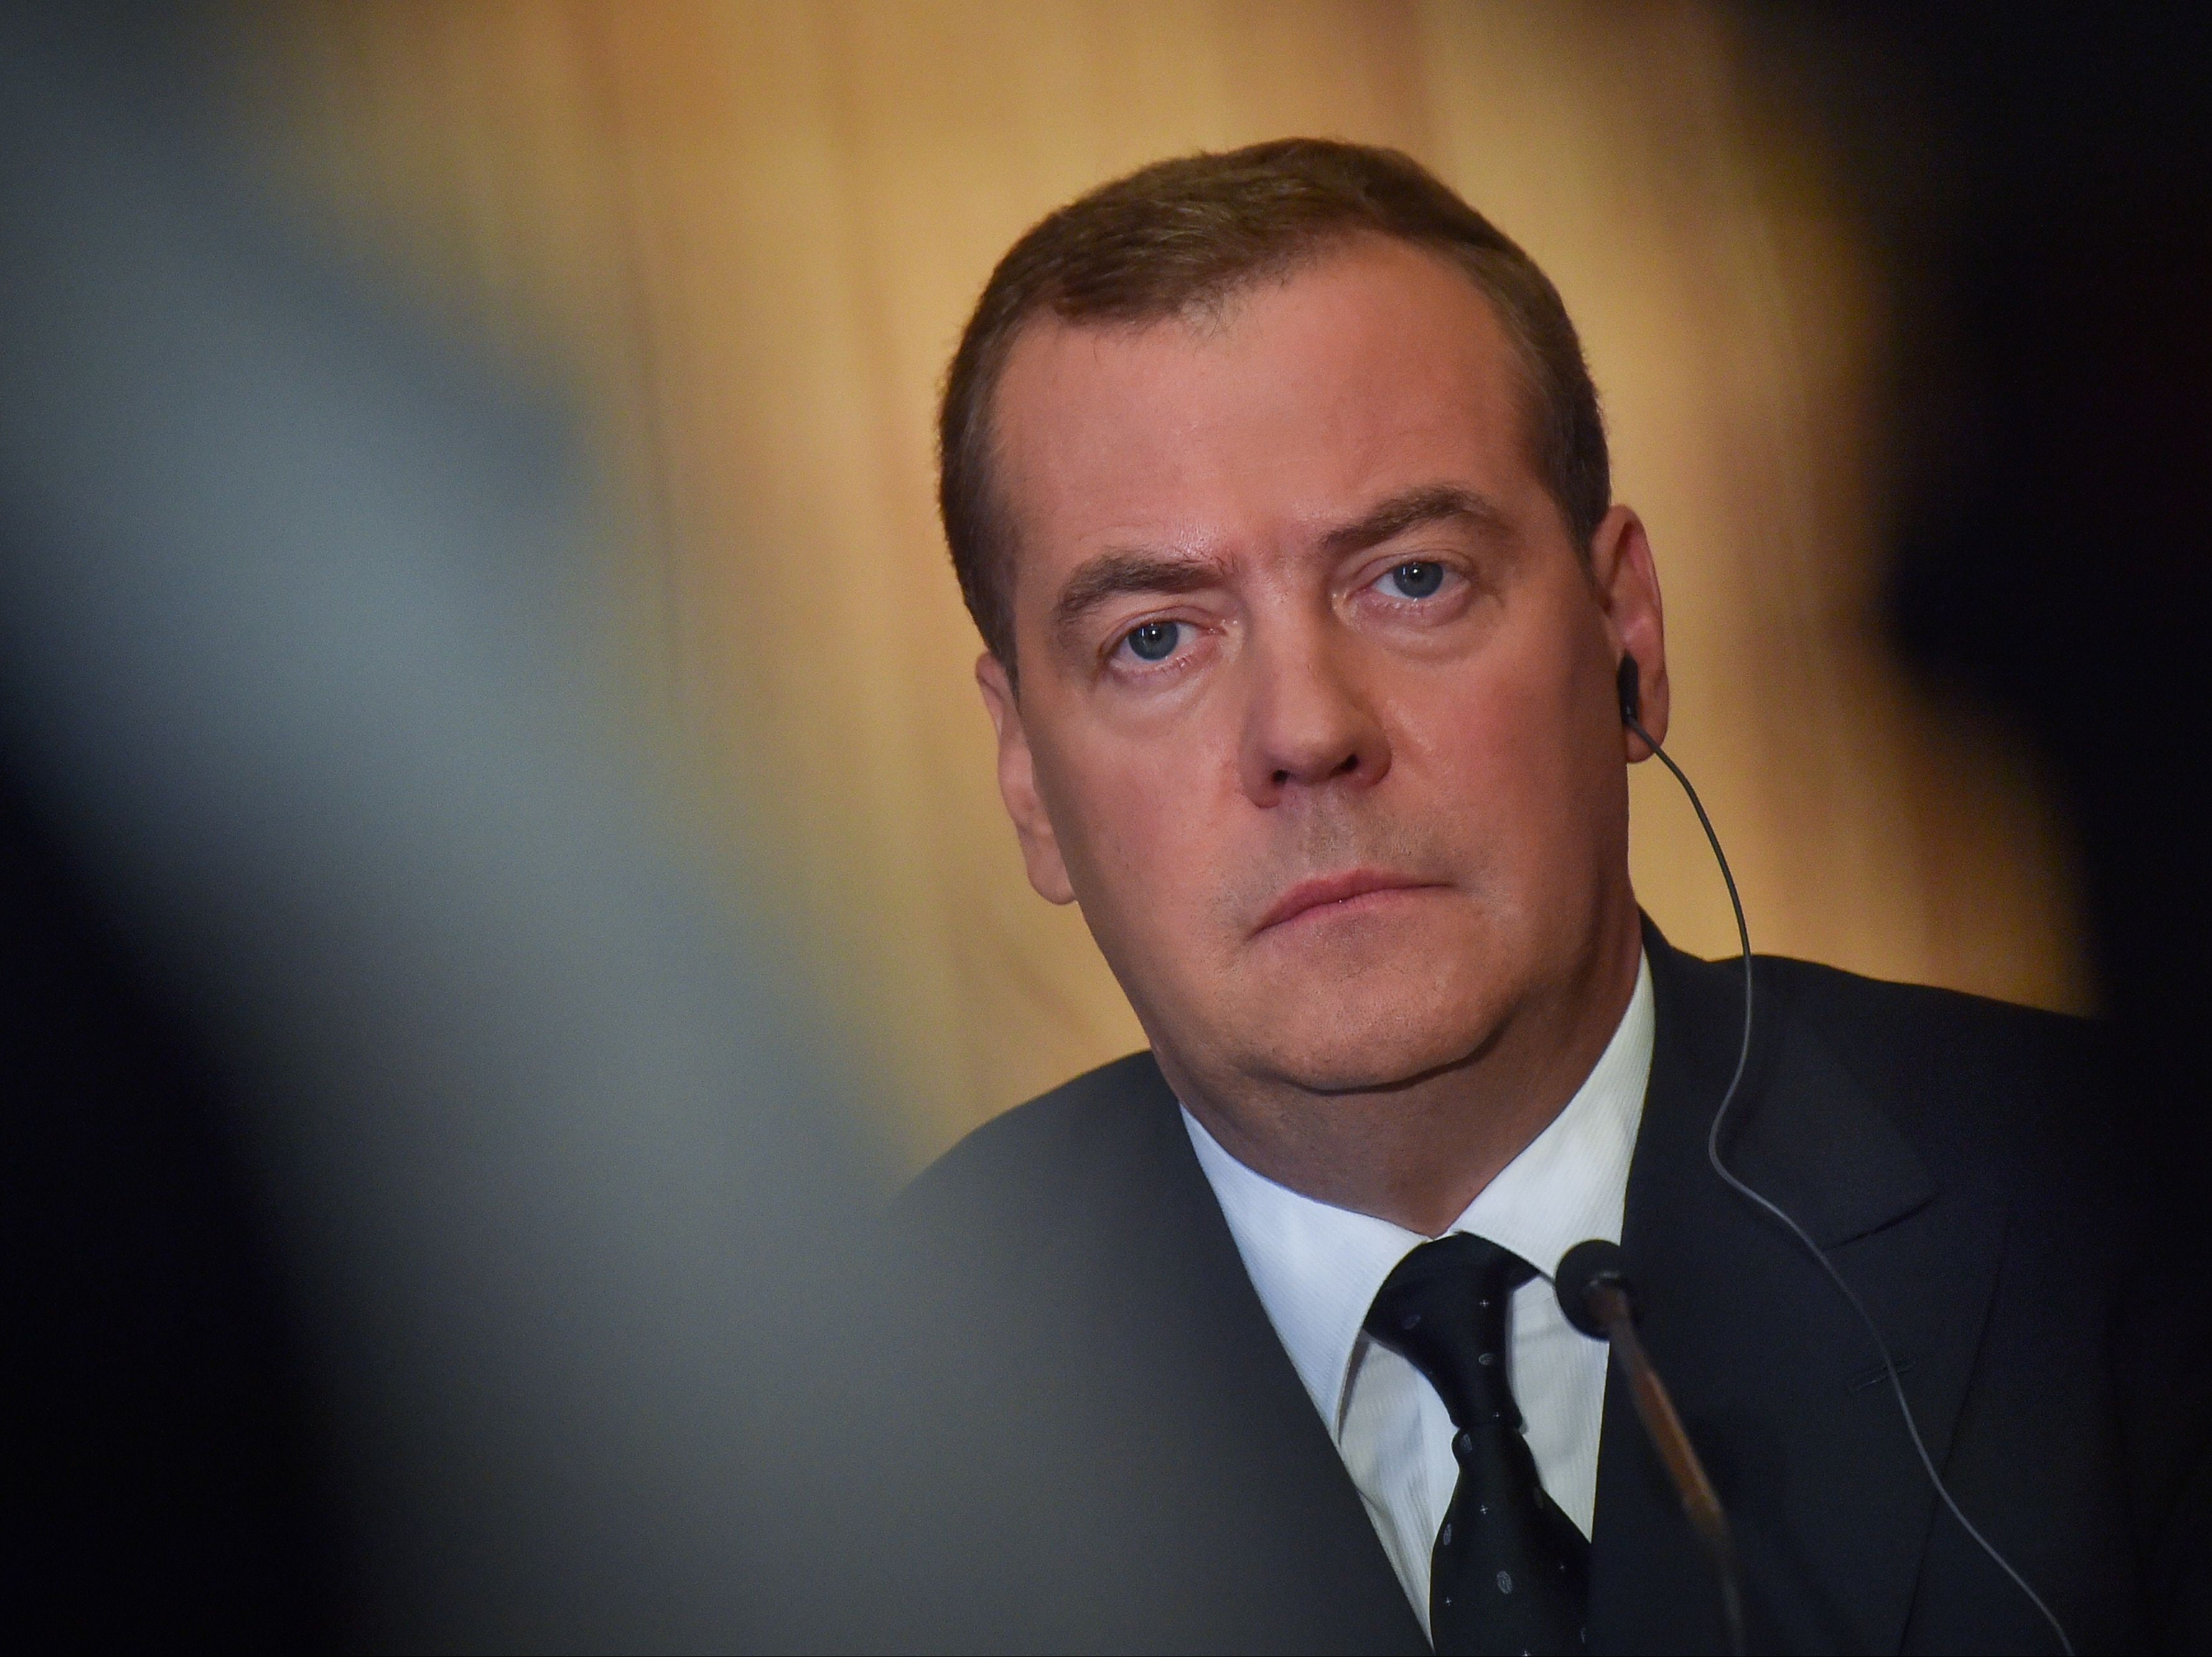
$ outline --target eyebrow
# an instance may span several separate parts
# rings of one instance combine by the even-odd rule
[[[1139,549],[1116,549],[1103,553],[1079,566],[1054,604],[1051,625],[1055,636],[1064,640],[1074,632],[1085,616],[1111,598],[1129,593],[1187,593],[1223,585],[1230,574],[1226,562],[1214,558],[1176,556]],[[1491,533],[1504,531],[1504,515],[1484,495],[1455,486],[1427,486],[1388,499],[1358,519],[1325,532],[1320,547],[1333,560],[1377,545],[1424,525],[1460,519]]]
[[[1195,592],[1222,584],[1228,575],[1227,565],[1217,559],[1171,556],[1134,549],[1104,552],[1080,566],[1062,590],[1054,606],[1052,626],[1055,635],[1066,640],[1087,614],[1111,598],[1127,593],[1178,593]]]
[[[1507,525],[1504,515],[1492,502],[1480,494],[1455,486],[1431,486],[1414,489],[1385,501],[1359,519],[1331,531],[1322,537],[1322,545],[1330,555],[1339,557],[1378,545],[1411,530],[1430,524],[1460,519],[1488,533],[1502,532]]]

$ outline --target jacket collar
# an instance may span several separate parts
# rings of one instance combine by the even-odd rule
[[[1183,1599],[1187,1611],[1165,1617],[1184,1648],[1425,1652],[1428,1644],[1330,1435],[1267,1316],[1185,1128],[1180,1105],[1148,1052],[1122,1061],[1124,1092],[1112,1131],[1088,1147],[1092,1191],[1103,1212],[1081,1217],[1073,1229],[1079,1247],[1059,1252],[1072,1275],[1092,1276],[1093,1340],[1103,1334],[1174,1406],[1182,1452],[1148,1446],[1182,1475],[1143,1498],[1145,1542],[1169,1568],[1152,1577],[1154,1594]],[[1110,1251],[1106,1283],[1095,1280]]]
[[[1799,1241],[1720,1181],[1706,1160],[1705,1136],[1737,1054],[1742,1004],[1741,968],[1683,956],[1646,923],[1658,1014],[1653,1068],[1628,1189],[1622,1246],[1644,1337],[1732,1517],[1745,1576],[1753,1647],[1894,1650],[1901,1638],[1935,1502],[1863,1324]],[[2002,1212],[1970,1193],[1941,1192],[1917,1152],[1835,1057],[1795,1002],[1793,963],[1759,961],[1753,1050],[1721,1149],[1731,1172],[1798,1219],[1862,1298],[1899,1362],[1929,1453],[1941,1464],[1963,1398],[2000,1250]],[[1607,1389],[1594,1531],[1591,1648],[1720,1649],[1717,1590],[1616,1369]]]

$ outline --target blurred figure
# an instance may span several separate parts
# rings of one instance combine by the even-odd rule
[[[1826,118],[1869,222],[1884,238],[1901,303],[1897,379],[1910,389],[1896,445],[1904,481],[1890,606],[1896,638],[1924,673],[2005,710],[2045,756],[2076,838],[2098,992],[2114,1036],[2118,1108],[2144,1124],[2162,1155],[2137,1172],[2160,1211],[2190,1216],[2177,1241],[2202,1251],[2212,1233],[2197,1211],[2212,1163],[2212,1062],[2196,1029],[2212,920],[2212,880],[2198,849],[2212,834],[2199,756],[2212,706],[2199,621],[2212,597],[2202,493],[2212,469],[2212,338],[2203,298],[2212,288],[2212,115],[2204,95],[2212,21],[2203,8],[2143,4],[2030,10],[1955,1],[1906,6],[1805,5],[1743,14],[1793,94]]]
[[[861,1450],[860,1278],[847,1240],[884,1182],[850,1093],[830,1079],[775,945],[726,908],[663,827],[653,780],[605,739],[605,702],[578,666],[590,580],[568,452],[554,424],[302,258],[227,177],[195,116],[190,28],[173,15],[9,13],[0,27],[0,903],[13,1365],[29,1476],[15,1485],[5,1617],[17,1643],[49,1648],[690,1648],[852,1642],[868,1624],[865,1587],[821,1558],[874,1474]]]

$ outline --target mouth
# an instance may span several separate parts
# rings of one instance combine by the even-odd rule
[[[1440,883],[1377,870],[1359,869],[1301,882],[1286,890],[1269,909],[1253,931],[1255,937],[1298,920],[1349,913],[1376,906],[1396,896],[1416,891],[1440,889]]]

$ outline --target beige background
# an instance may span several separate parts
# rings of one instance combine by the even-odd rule
[[[1678,706],[1673,750],[1698,780],[1732,852],[1759,948],[2059,1006],[2083,1002],[2062,842],[2016,741],[1907,683],[1876,633],[1887,409],[1885,284],[1790,103],[1718,12],[1692,6],[1318,4],[366,4],[347,1],[244,11],[236,33],[239,106],[282,190],[315,222],[531,368],[571,383],[613,481],[627,652],[643,702],[674,714],[691,752],[695,815],[756,832],[821,953],[811,965],[917,1160],[989,1114],[1140,1041],[1079,918],[1030,894],[992,786],[987,727],[969,679],[976,643],[947,568],[933,507],[932,409],[940,368],[992,262],[1036,217],[1091,184],[1162,155],[1300,131],[1391,143],[1422,157],[1527,246],[1554,276],[1583,331],[1615,440],[1618,494],[1644,511],[1662,561]],[[1686,806],[1651,765],[1634,791],[1636,879],[1647,906],[1676,940],[1707,954],[1734,947],[1723,893]]]

